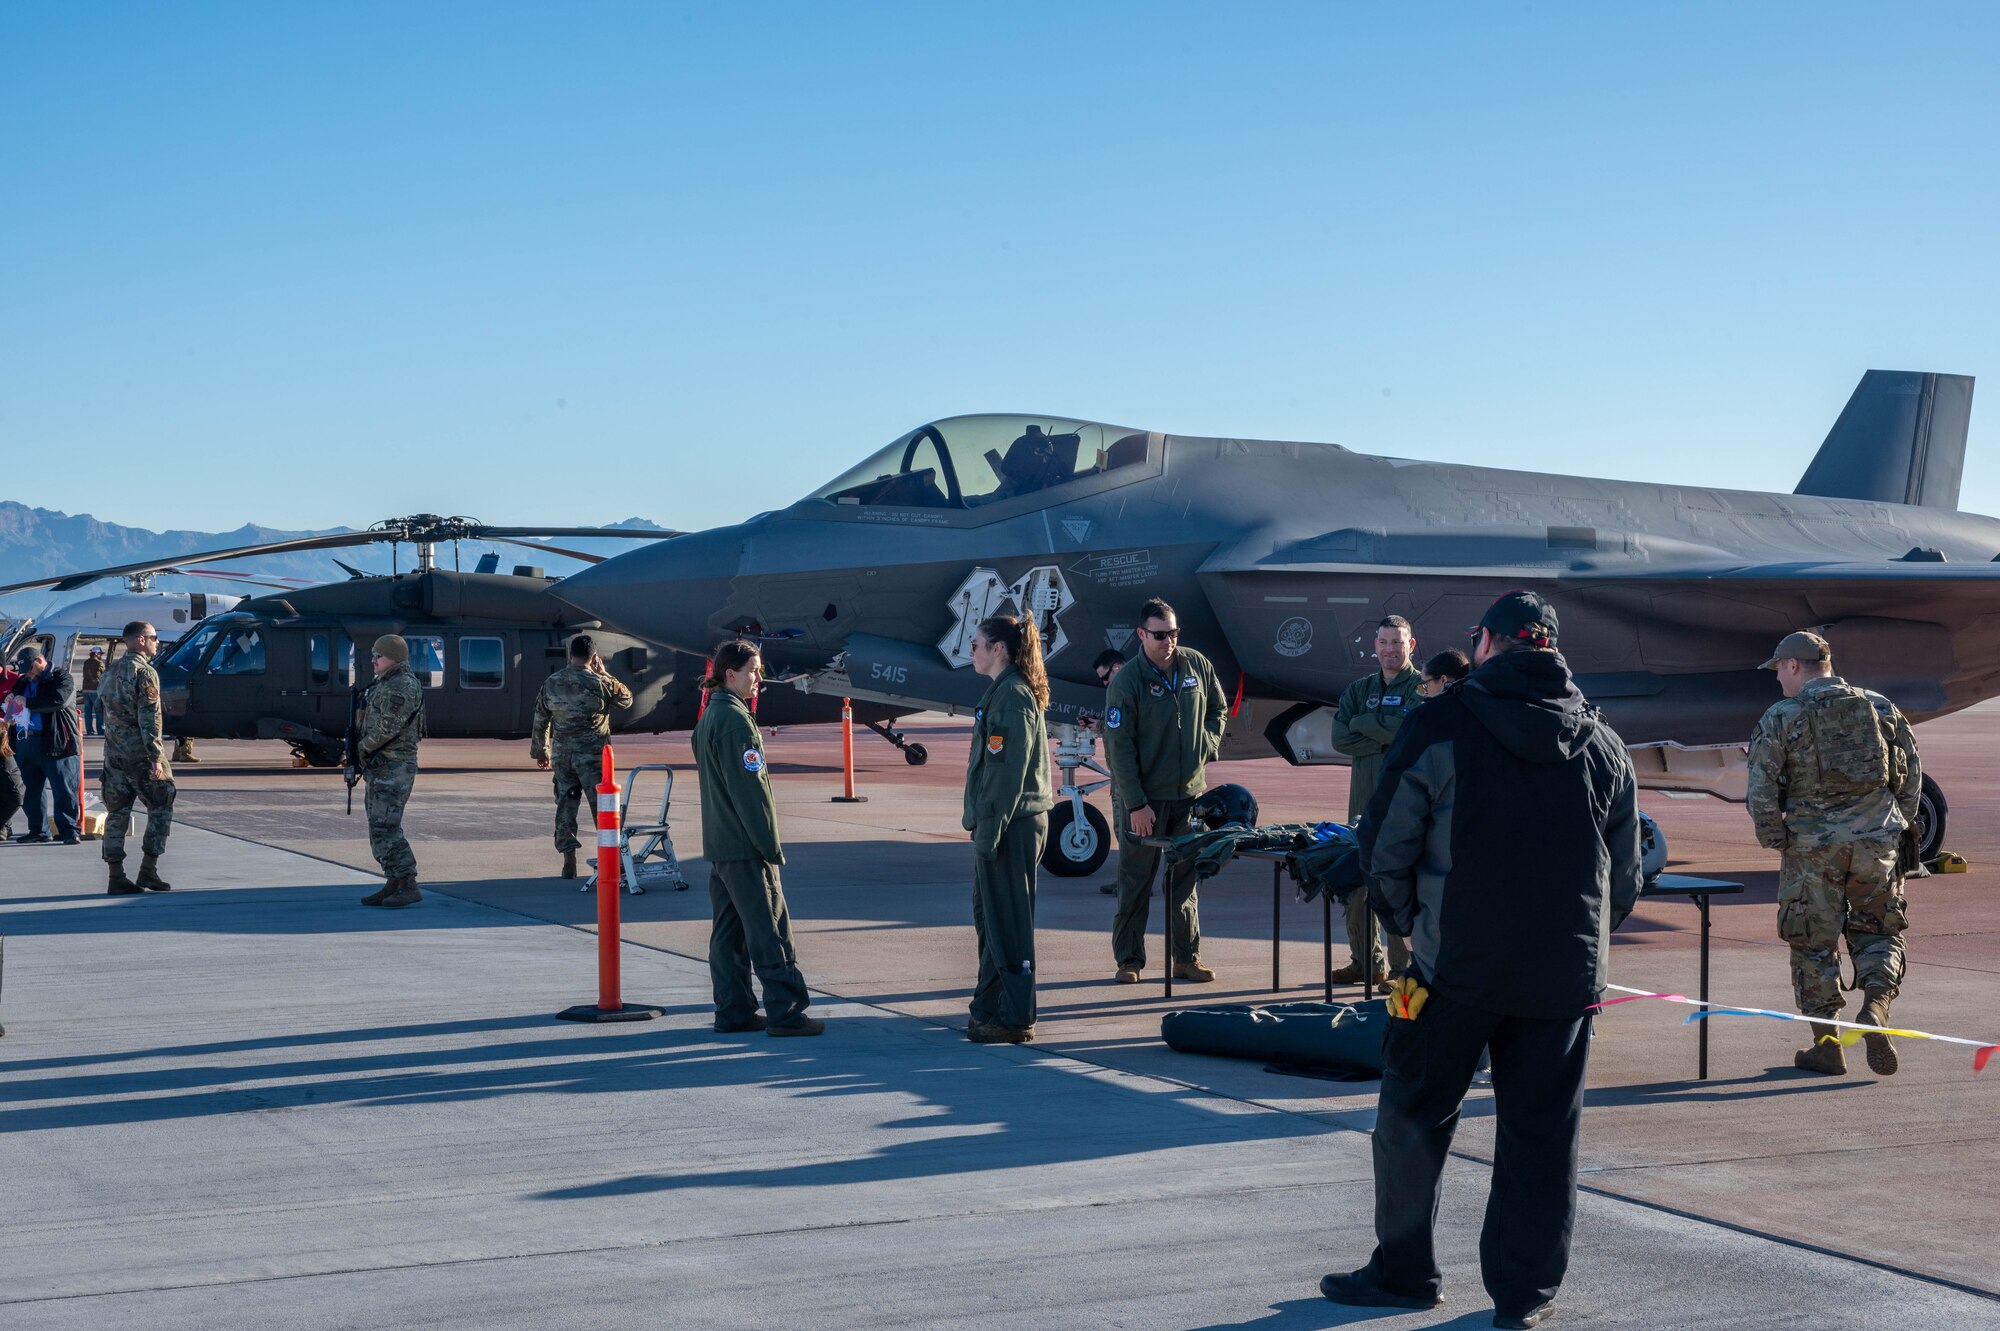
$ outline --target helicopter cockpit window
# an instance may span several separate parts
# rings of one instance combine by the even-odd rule
[[[467,689],[497,689],[503,687],[506,654],[504,640],[497,637],[460,637],[458,641],[460,686]]]
[[[191,671],[199,664],[200,658],[221,632],[220,626],[210,625],[199,628],[175,648],[167,659],[166,664],[184,671]]]
[[[409,649],[409,667],[426,689],[441,687],[445,681],[443,638],[434,636],[406,636]]]
[[[265,673],[265,646],[260,627],[245,625],[226,629],[208,667],[209,674],[234,676],[259,675]]]
[[[1149,435],[1119,427],[1053,418],[987,415],[951,418],[918,428],[816,492],[813,498],[851,505],[963,509],[1052,488],[1146,461]]]

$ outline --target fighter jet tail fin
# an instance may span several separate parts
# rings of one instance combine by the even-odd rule
[[[1794,493],[1829,498],[1848,498],[1953,509],[1957,508],[1974,382],[1971,376],[1918,372],[1867,370]]]

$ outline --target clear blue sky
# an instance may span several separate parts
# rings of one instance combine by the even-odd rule
[[[981,409],[1049,411],[1183,433],[1326,440],[1377,453],[1788,491],[1866,367],[1980,374],[1964,507],[2000,514],[1999,7],[1990,5],[1214,4],[473,4],[10,4],[0,19],[0,497],[156,528],[358,524],[417,509],[566,524],[640,515],[680,526],[714,525],[789,502],[919,421]]]

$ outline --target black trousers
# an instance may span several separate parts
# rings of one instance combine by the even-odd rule
[[[1480,1054],[1489,1049],[1497,1126],[1492,1182],[1480,1242],[1481,1273],[1498,1315],[1520,1315],[1554,1296],[1566,1271],[1575,1215],[1578,1140],[1590,1029],[1589,1013],[1573,1019],[1541,1020],[1500,1015],[1458,1003],[1433,990],[1418,1019],[1390,1021],[1385,1037],[1385,1064],[1373,1141],[1378,1245],[1368,1267],[1377,1285],[1406,1294],[1437,1294],[1443,1282],[1432,1245],[1443,1167]]]

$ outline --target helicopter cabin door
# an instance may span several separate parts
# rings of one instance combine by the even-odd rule
[[[321,735],[339,738],[345,735],[350,690],[355,681],[356,644],[340,626],[310,628],[305,635],[305,671],[303,696],[308,714],[302,719]]]
[[[517,734],[517,695],[520,685],[512,633],[501,630],[424,630],[413,627],[404,634],[410,648],[410,667],[425,688],[426,733],[441,737],[497,737]]]

